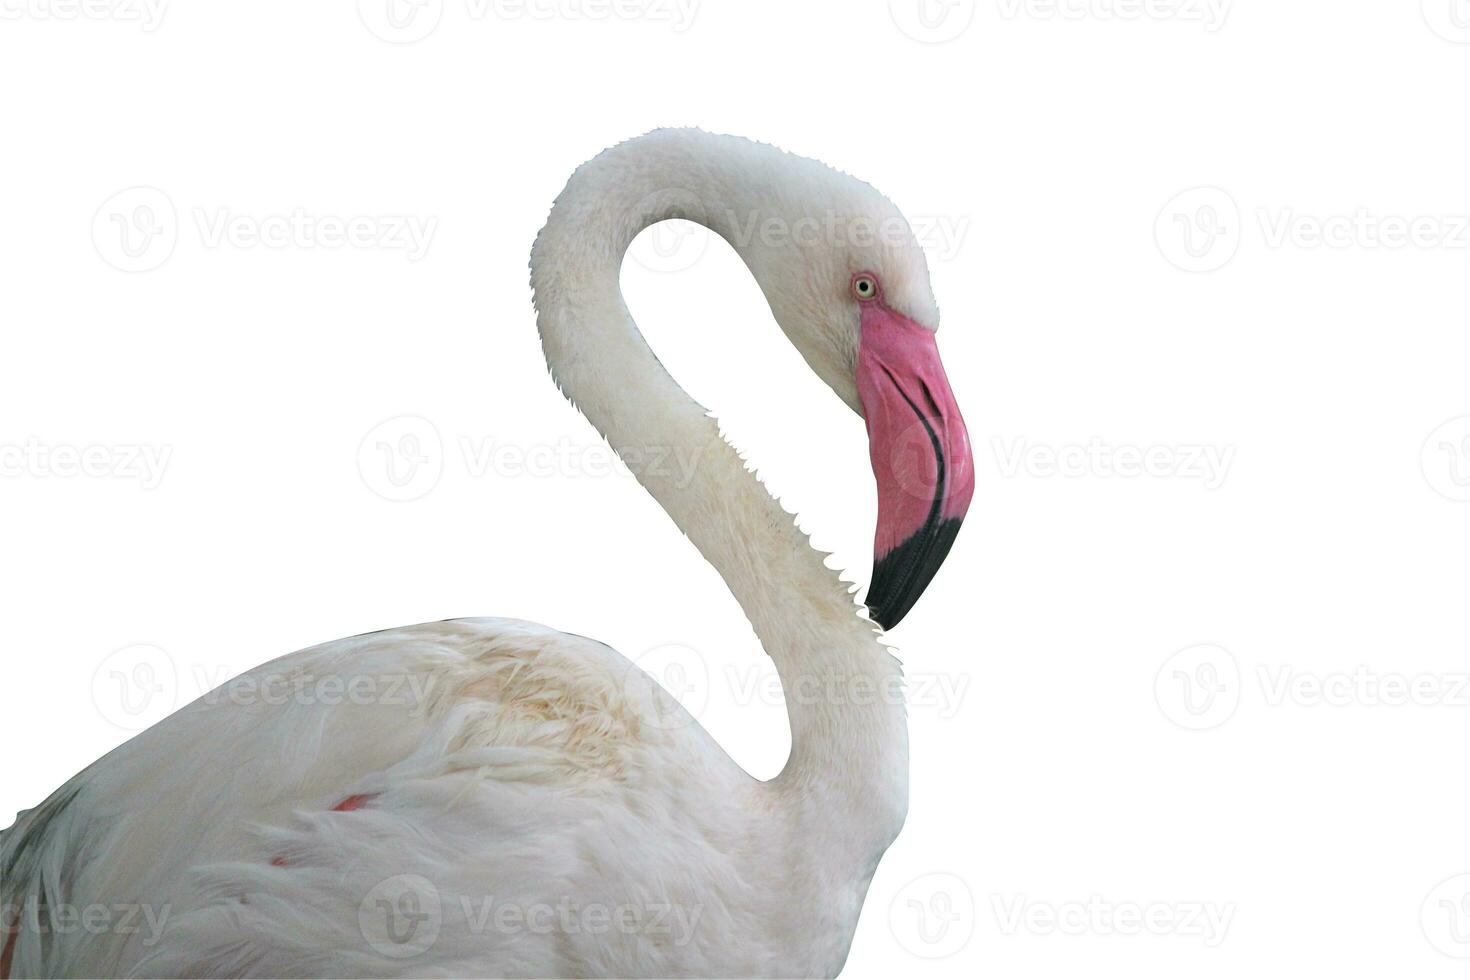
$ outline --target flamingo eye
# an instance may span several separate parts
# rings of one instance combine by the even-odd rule
[[[875,298],[878,293],[878,286],[876,281],[871,275],[860,275],[854,278],[852,286],[853,292],[858,300],[869,300]]]

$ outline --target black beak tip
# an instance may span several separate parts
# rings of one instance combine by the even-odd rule
[[[876,561],[871,585],[866,600],[870,619],[885,631],[891,630],[906,616],[930,583],[950,551],[961,524],[961,518],[951,518],[932,522]]]
[[[890,618],[889,612],[880,606],[869,606],[869,618],[884,632],[889,631],[901,621],[905,614],[904,612],[899,612],[896,617]]]
[[[918,597],[875,595],[876,589],[871,589],[867,601],[869,612],[869,618],[884,632],[890,631],[904,619]]]

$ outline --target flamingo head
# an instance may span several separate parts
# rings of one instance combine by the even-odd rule
[[[951,548],[974,491],[973,457],[967,430],[940,359],[934,330],[887,304],[880,274],[861,270],[851,277],[851,294],[859,309],[859,344],[854,375],[859,400],[869,436],[870,458],[877,484],[878,506],[873,577],[866,600],[872,620],[888,630],[905,616],[934,577]]]
[[[898,209],[867,185],[833,172],[825,186],[840,188],[844,198],[833,206],[836,214],[865,216],[826,223],[828,228],[864,227],[870,234],[841,233],[803,248],[763,249],[747,255],[784,331],[817,374],[865,420],[878,499],[874,570],[866,601],[872,620],[887,630],[902,620],[930,583],[950,550],[975,489],[971,443],[939,355],[936,339],[938,315],[923,251]]]

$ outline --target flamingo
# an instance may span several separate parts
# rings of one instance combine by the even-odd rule
[[[821,163],[738,137],[678,129],[656,131],[606,150],[574,172],[532,248],[531,285],[551,374],[731,588],[788,691],[791,755],[778,777],[760,782],[744,772],[671,696],[620,655],[598,642],[518,620],[468,619],[411,626],[326,643],[265,664],[178,711],[85,769],[0,835],[0,894],[6,913],[0,976],[835,976],[844,964],[872,874],[907,816],[908,742],[900,670],[882,635],[906,615],[948,552],[974,490],[972,450],[935,344],[938,315],[922,250],[897,208],[870,186]],[[670,217],[697,220],[730,242],[756,278],[779,325],[816,374],[866,422],[879,503],[868,614],[719,432],[715,420],[670,377],[642,338],[619,293],[620,261],[640,230]],[[306,679],[332,679],[365,698],[260,697],[262,690]],[[649,447],[670,447],[698,464],[690,473],[659,465]]]

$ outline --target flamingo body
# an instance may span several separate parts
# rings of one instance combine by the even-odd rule
[[[762,785],[744,774],[693,719],[638,668],[603,644],[518,620],[476,619],[408,627],[327,643],[263,665],[170,716],[85,770],[0,838],[0,868],[51,907],[137,906],[136,931],[89,936],[84,944],[21,930],[11,966],[15,976],[298,976],[483,975],[489,962],[504,976],[727,976],[836,971],[851,938],[861,895],[801,894],[799,878],[779,915],[768,914],[759,869],[800,867],[791,828],[730,818],[755,812]],[[793,934],[811,946],[811,962],[791,961]],[[319,695],[325,690],[371,694],[367,699]]]
[[[785,769],[765,783],[748,777],[665,691],[606,645],[512,619],[459,620],[391,630],[321,645],[259,667],[174,714],[85,770],[0,836],[0,976],[834,976],[843,966],[870,880],[907,814],[908,741],[899,667],[875,628],[906,615],[948,551],[974,488],[969,442],[934,343],[937,314],[922,251],[896,207],[871,187],[820,163],[735,137],[666,129],[617,146],[576,171],[532,250],[532,281],[542,341],[553,376],[730,588],[782,678],[793,744]],[[879,498],[871,618],[720,433],[716,421],[669,376],[636,329],[617,284],[622,257],[638,232],[676,216],[699,220],[734,244],[769,300],[775,319],[817,375],[867,420]],[[132,918],[98,932],[68,924],[98,909]],[[671,450],[692,467],[660,466]]]

